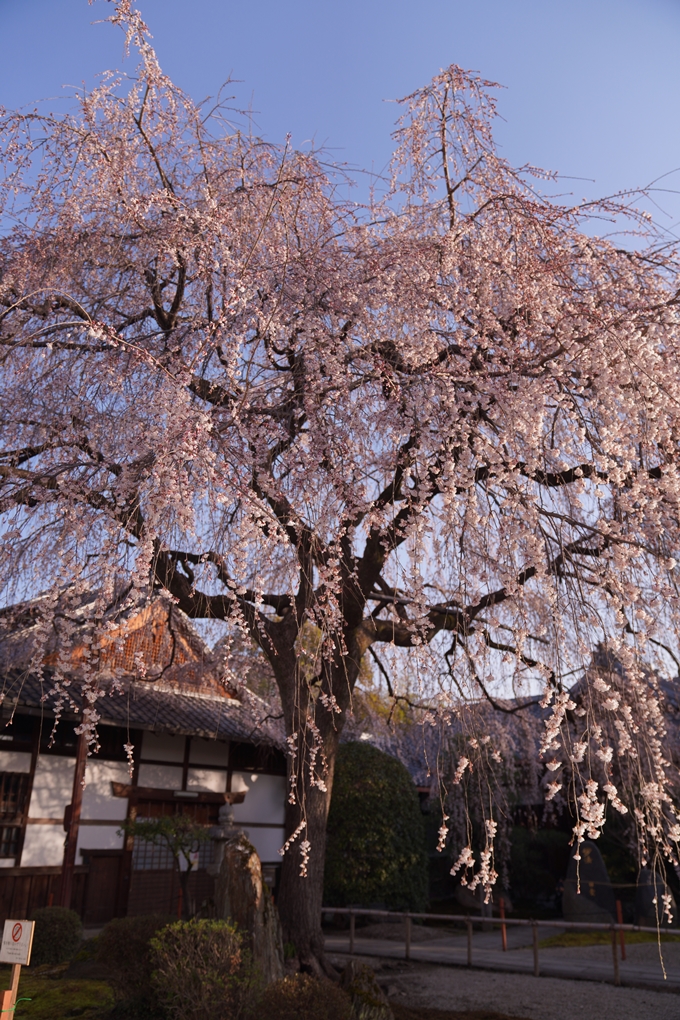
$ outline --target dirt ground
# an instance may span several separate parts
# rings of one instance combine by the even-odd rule
[[[601,983],[495,972],[366,958],[365,962],[375,970],[378,979],[394,1007],[396,1020],[528,1020],[680,1020],[680,995]]]

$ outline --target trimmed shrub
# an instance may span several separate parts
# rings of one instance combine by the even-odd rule
[[[97,961],[108,969],[110,983],[119,1002],[143,1005],[155,1001],[155,993],[151,986],[152,959],[150,941],[158,932],[172,922],[172,918],[156,915],[140,915],[113,919],[104,928],[97,940]]]
[[[416,789],[406,768],[396,759],[365,742],[351,742],[340,746],[337,758],[327,830],[324,896],[324,903],[329,906],[384,904],[389,909],[422,910],[428,902],[428,867],[424,822]]]
[[[338,986],[327,980],[319,980],[307,974],[294,974],[272,984],[266,990],[260,1001],[257,1016],[271,1020],[352,1020],[352,1003],[349,995]]]
[[[37,909],[33,912],[31,920],[36,921],[31,956],[31,964],[35,966],[46,965],[56,965],[67,962],[78,951],[82,938],[82,924],[79,916],[76,912],[60,906],[54,906]]]
[[[350,997],[352,1005],[353,1015],[357,1020],[394,1020],[393,1012],[387,999],[376,979],[375,974],[371,968],[354,960],[350,960],[341,976],[340,985]]]
[[[196,919],[185,922],[179,921],[163,929],[151,941],[153,968],[152,982],[159,1002],[171,1020],[237,1020],[250,1014],[259,986],[249,953],[243,948],[241,935],[235,925],[228,921]]]

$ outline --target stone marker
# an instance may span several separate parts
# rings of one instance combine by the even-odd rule
[[[598,849],[592,841],[584,841],[580,848],[580,893],[577,893],[577,862],[572,854],[569,865],[562,898],[563,919],[573,922],[600,923],[615,923],[616,913],[615,896],[609,878],[606,866]]]
[[[211,830],[211,836],[216,843],[216,862],[212,869],[216,876],[215,896],[216,914],[219,919],[232,919],[246,935],[249,949],[266,985],[284,977],[284,956],[282,931],[277,911],[268,888],[263,879],[261,863],[258,854],[243,832],[233,825],[233,815],[228,804],[220,809],[219,825]]]
[[[636,924],[645,927],[657,927],[657,923],[663,927],[668,926],[668,917],[663,913],[664,907],[662,898],[664,894],[671,894],[671,912],[673,916],[673,925],[677,924],[676,915],[676,905],[672,892],[661,874],[653,873],[652,869],[645,867],[640,872],[637,883],[635,909]],[[657,905],[653,904],[656,897]]]

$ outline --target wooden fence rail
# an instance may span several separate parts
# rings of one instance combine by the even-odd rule
[[[538,933],[538,926],[581,931],[608,931],[611,936],[614,985],[620,985],[620,975],[617,948],[617,934],[627,932],[643,932],[652,933],[657,936],[664,934],[680,936],[680,929],[650,927],[618,923],[572,922],[556,920],[543,920],[512,918],[495,919],[490,917],[478,917],[466,914],[444,914],[409,912],[400,912],[362,908],[337,908],[325,907],[322,912],[350,916],[350,955],[354,955],[355,933],[355,918],[361,916],[380,918],[401,919],[405,921],[404,955],[406,959],[410,959],[411,940],[411,924],[413,920],[431,920],[459,923],[465,925],[467,930],[467,966],[473,966],[473,926],[477,924],[486,927],[493,925],[503,930],[503,926],[531,927],[534,971],[535,976],[540,976]]]

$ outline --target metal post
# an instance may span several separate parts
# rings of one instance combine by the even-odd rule
[[[618,957],[616,931],[612,925],[611,934],[612,948],[614,971],[614,983],[616,986],[620,985],[619,962]]]
[[[533,957],[534,969],[534,976],[538,977],[540,974],[538,948],[538,926],[535,920],[532,924]]]
[[[405,937],[405,959],[410,961],[411,939],[411,928],[412,922],[411,917],[407,915],[405,922],[406,926]]]
[[[472,968],[472,921],[470,917],[468,917],[466,922],[467,926],[467,966]]]
[[[625,961],[626,960],[626,956],[625,933],[622,927],[619,932],[620,939],[621,959]],[[617,922],[619,925],[623,925],[622,905],[620,900],[616,900]]]
[[[501,923],[502,951],[507,952],[507,926],[503,923]],[[499,906],[501,922],[505,921],[505,905],[504,898],[500,897]]]
[[[350,941],[349,950],[350,956],[354,954],[355,923],[355,916],[352,911],[350,914]]]

